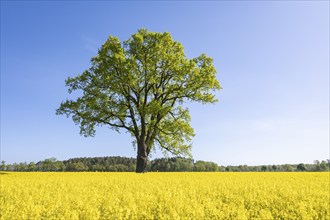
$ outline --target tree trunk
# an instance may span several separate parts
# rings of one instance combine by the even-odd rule
[[[136,173],[142,173],[146,172],[147,160],[148,155],[147,154],[147,147],[144,141],[140,141],[142,142],[138,143],[137,156]]]

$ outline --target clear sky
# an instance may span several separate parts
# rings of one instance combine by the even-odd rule
[[[192,120],[196,135],[193,141],[193,155],[195,160],[214,161],[220,165],[306,163],[329,158],[329,1],[256,1],[164,2],[99,2],[85,1],[81,2],[1,1],[1,159],[9,163],[37,161],[52,157],[62,160],[74,157],[109,156],[114,155],[135,157],[136,153],[132,146],[130,136],[124,132],[120,134],[103,127],[98,128],[94,138],[86,138],[79,135],[79,127],[64,116],[55,116],[55,110],[63,100],[70,97],[64,84],[65,78],[79,74],[90,67],[90,58],[96,55],[98,49],[110,35],[118,36],[122,42],[140,28],[147,28],[151,31],[171,33],[174,39],[182,43],[189,59],[204,53],[214,58],[214,63],[218,72],[217,77],[223,88],[217,95],[219,102],[213,105],[189,104]],[[159,152],[153,154],[153,158],[162,156]]]

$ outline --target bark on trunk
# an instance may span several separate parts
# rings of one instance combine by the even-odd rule
[[[137,156],[136,173],[142,173],[146,172],[147,160],[147,147],[145,143],[143,142],[139,143],[138,142]]]

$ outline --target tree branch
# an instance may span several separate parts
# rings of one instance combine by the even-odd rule
[[[163,144],[162,145],[161,141],[157,138],[154,139],[159,143],[160,146],[168,151],[174,155],[176,155],[178,154],[174,152]]]

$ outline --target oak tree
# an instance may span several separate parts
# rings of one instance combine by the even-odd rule
[[[183,107],[183,102],[192,101],[204,103],[213,103],[217,101],[213,92],[220,89],[220,85],[216,77],[216,71],[211,58],[203,54],[195,58],[189,59],[185,55],[183,47],[179,42],[173,40],[169,33],[160,33],[150,32],[145,29],[140,29],[127,40],[121,43],[117,37],[110,36],[99,50],[97,55],[91,59],[91,67],[78,76],[66,79],[66,85],[69,93],[76,91],[80,91],[77,99],[63,101],[55,113],[61,115],[72,116],[73,121],[80,126],[80,133],[85,136],[93,136],[95,132],[95,126],[104,125],[117,131],[124,129],[134,138],[137,149],[137,157],[136,172],[144,172],[146,167],[149,153],[157,146],[164,152],[170,152],[175,155],[190,155],[192,137],[194,136],[194,131],[190,124],[190,115],[188,109]]]

